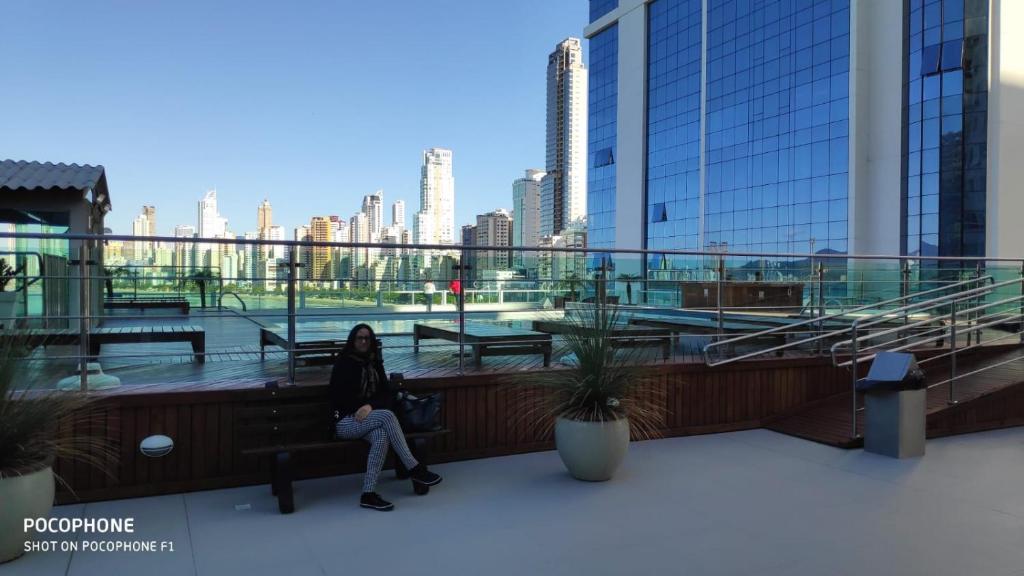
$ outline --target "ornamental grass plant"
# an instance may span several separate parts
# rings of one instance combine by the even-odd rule
[[[51,389],[40,389],[37,382],[30,382],[24,361],[30,350],[18,337],[4,330],[0,330],[0,480],[7,477],[26,475],[52,465],[58,457],[83,462],[108,473],[117,463],[117,453],[106,438],[89,434],[91,405],[96,397],[79,391],[59,391]],[[70,490],[70,486],[57,476],[57,480]]]
[[[561,336],[569,364],[565,368],[531,372],[528,378],[515,380],[519,390],[520,416],[531,426],[536,427],[544,437],[550,436],[557,417],[586,422],[601,422],[628,419],[632,440],[659,438],[666,408],[664,386],[658,386],[655,378],[645,374],[643,348],[615,346],[615,329],[621,325],[618,309],[598,300],[595,304],[580,305],[566,312],[567,331]],[[538,387],[542,392],[538,397],[534,392]]]

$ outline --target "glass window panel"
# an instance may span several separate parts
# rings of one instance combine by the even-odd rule
[[[941,66],[943,71],[958,69],[962,67],[963,43],[962,38],[945,42],[942,46]]]
[[[923,78],[923,93],[922,97],[924,101],[940,97],[941,83],[941,76],[937,75],[934,75]]]
[[[964,0],[946,0],[943,4],[943,21],[946,23],[950,23],[964,19]]]
[[[926,174],[939,172],[939,166],[940,148],[932,148],[923,150],[922,155],[922,167],[921,171]]]
[[[963,38],[964,32],[964,21],[958,21],[956,22],[948,23],[943,25],[943,39],[947,40]]]
[[[925,29],[941,26],[942,20],[942,6],[940,2],[936,2],[931,4],[927,4],[924,8],[924,23]]]
[[[920,231],[920,218],[908,218],[907,227],[907,234],[910,236],[915,236],[919,235]],[[920,213],[916,212],[911,213],[916,216]]]
[[[668,211],[665,203],[656,203],[651,206],[650,222],[654,223],[661,222],[666,222],[668,219]]]
[[[963,70],[956,70],[954,71],[947,72],[942,75],[942,96],[949,96],[958,95],[963,93]]]
[[[915,10],[911,10],[909,20],[909,29],[911,34],[915,34],[920,33],[923,29],[923,14],[922,10],[919,9]]]
[[[939,70],[940,64],[941,46],[937,44],[927,46],[922,50],[921,61],[920,75],[925,76],[937,73]]]
[[[942,98],[941,113],[945,115],[961,114],[963,110],[963,97],[959,95],[954,95]]]
[[[843,173],[847,172],[848,168],[848,142],[846,138],[839,138],[831,141],[830,146],[830,169],[832,174]]]
[[[938,233],[938,218],[934,216],[930,217],[926,215],[922,217],[921,221],[922,229],[922,233],[926,235],[934,235]]]
[[[952,115],[942,117],[942,134],[944,138],[954,135],[958,135],[962,132],[963,126],[963,121],[962,116],[958,115]]]
[[[939,128],[940,130],[939,120],[937,118],[923,121],[923,148],[927,149],[928,148],[938,147],[939,143]]]

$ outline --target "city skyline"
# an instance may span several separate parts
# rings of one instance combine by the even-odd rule
[[[231,226],[238,235],[255,228],[248,222],[264,196],[275,204],[275,220],[290,230],[316,214],[352,215],[364,196],[378,189],[407,203],[407,227],[411,227],[419,186],[421,150],[434,146],[455,150],[460,194],[455,216],[458,223],[472,222],[476,215],[494,210],[493,195],[508,196],[510,184],[526,167],[544,166],[545,63],[553,45],[568,35],[579,36],[586,20],[587,2],[553,3],[543,0],[502,3],[451,2],[439,8],[414,1],[361,6],[361,18],[388,26],[351,26],[341,5],[316,3],[293,15],[256,6],[244,11],[187,1],[168,5],[103,6],[102,2],[48,9],[46,2],[10,5],[0,26],[10,43],[0,56],[9,82],[29,86],[47,97],[30,99],[11,93],[0,95],[0,105],[20,112],[5,125],[0,158],[103,165],[117,194],[107,224],[115,233],[127,234],[142,205],[156,205],[160,214],[157,231],[170,236],[175,225],[194,224],[194,203],[208,189],[217,188],[221,213],[247,226]],[[527,28],[477,26],[477,22],[532,22]],[[92,32],[87,38],[77,33],[84,22]],[[67,91],[69,82],[86,89]]]

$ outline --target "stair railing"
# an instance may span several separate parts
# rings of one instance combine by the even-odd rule
[[[1014,279],[997,283],[993,282],[979,287],[907,305],[895,310],[880,312],[854,320],[849,329],[850,338],[834,343],[831,349],[833,366],[850,368],[852,384],[852,438],[858,438],[857,414],[864,409],[859,406],[856,388],[861,363],[872,360],[881,351],[896,352],[909,351],[923,344],[950,342],[948,351],[923,358],[918,364],[925,364],[949,357],[950,367],[950,378],[930,384],[929,388],[948,384],[948,403],[955,404],[955,383],[959,380],[1024,358],[1024,356],[989,365],[965,374],[958,374],[956,357],[964,352],[1010,338],[1020,341],[1024,334],[1024,279]],[[891,328],[864,332],[869,328],[884,323],[894,316],[908,318],[913,314],[926,313],[942,309],[941,314]],[[1014,326],[1016,331],[983,342],[982,335],[986,328]],[[986,302],[985,298],[996,293],[1001,288],[1014,288],[1020,286],[1021,294]],[[959,347],[959,339],[964,332],[977,335],[972,344],[969,338],[966,347]],[[987,282],[986,276],[966,282]]]

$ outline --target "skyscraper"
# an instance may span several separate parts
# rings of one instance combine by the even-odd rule
[[[1024,209],[1024,196],[1011,191],[1024,173],[1022,163],[1011,160],[1024,143],[1013,124],[1023,111],[1017,88],[1005,80],[1021,75],[1021,60],[1010,56],[1019,41],[1005,32],[1021,24],[1018,3],[963,0],[864,1],[858,0],[785,0],[756,3],[740,14],[737,2],[722,0],[591,0],[591,23],[584,32],[590,41],[589,206],[589,247],[668,249],[727,249],[734,252],[821,252],[958,256],[1019,256],[1020,227],[1012,223]],[[662,268],[664,263],[656,258],[647,267]]]
[[[268,240],[269,229],[272,225],[272,208],[269,200],[265,198],[261,205],[257,208],[257,238],[261,240]],[[258,250],[253,254],[255,258],[264,260],[272,257],[273,247],[268,245],[260,245]],[[254,263],[253,265],[262,269],[262,264]]]
[[[416,216],[414,234],[417,243],[430,244],[453,244],[455,240],[454,206],[455,196],[455,183],[453,175],[453,154],[451,150],[440,148],[432,148],[424,151],[421,172],[420,199],[420,209]]]
[[[155,220],[156,218],[155,207],[147,205],[142,207],[140,215],[135,218],[132,224],[132,236],[156,236],[156,230]],[[130,259],[138,261],[144,261],[149,259],[153,255],[155,247],[153,243],[149,241],[134,241],[126,246],[127,250],[126,256]]]
[[[513,220],[512,216],[507,210],[499,209],[482,215],[478,215],[476,219],[475,236],[475,245],[479,246],[500,247],[507,247],[511,245]],[[511,254],[509,250],[477,251],[475,260],[477,267],[481,270],[508,270],[511,263]]]
[[[176,242],[174,249],[174,265],[179,267],[178,274],[184,275],[193,270],[194,264],[195,244],[192,242]],[[191,239],[196,236],[196,228],[191,225],[176,225],[173,234],[175,238]]]
[[[546,173],[541,182],[541,235],[558,235],[571,224],[585,221],[587,214],[587,176],[586,169],[587,147],[587,70],[583,62],[580,39],[568,38],[559,44],[549,56],[547,72]]]
[[[126,256],[129,260],[136,262],[141,262],[148,259],[150,255],[150,243],[145,241],[131,241],[126,248],[128,248]],[[145,236],[149,234],[149,221],[144,213],[137,216],[132,223],[132,236]]]
[[[258,207],[257,222],[257,232],[259,233],[261,238],[263,238],[267,229],[272,225],[272,208],[269,200],[265,198],[261,205]]]
[[[279,242],[285,240],[285,230],[283,226],[277,225],[271,225],[266,229],[264,239],[274,242]],[[285,258],[287,253],[287,248],[279,243],[268,247],[265,253],[266,259]]]
[[[198,204],[198,237],[203,238],[224,238],[227,228],[227,220],[221,216],[218,210],[217,199],[217,191],[214,189],[206,192],[203,198]]]
[[[401,228],[405,228],[405,203],[402,199],[397,201],[392,204],[392,225]]]
[[[366,215],[369,228],[369,237],[371,242],[375,242],[379,241],[384,226],[383,205],[383,190],[377,190],[374,194],[368,195],[363,197],[362,212]]]
[[[332,271],[331,246],[313,246],[312,251],[312,268],[309,278],[316,280],[332,280]],[[310,238],[313,242],[320,243],[331,242],[333,227],[330,217],[319,216],[311,218],[310,231]]]
[[[156,211],[154,206],[147,205],[142,207],[142,216],[146,218],[147,222],[147,227],[145,235],[152,236],[157,236],[156,221]]]
[[[198,205],[198,238],[224,238],[227,234],[227,220],[219,215],[217,203],[217,193],[215,189],[207,191],[203,198]],[[222,247],[214,244],[197,244],[196,249],[196,268],[210,268],[219,266]]]
[[[350,218],[349,227],[350,242],[357,243],[366,243],[370,242],[370,232],[369,221],[365,213],[359,212]],[[350,276],[354,278],[358,278],[360,268],[365,267],[368,263],[368,250],[365,248],[354,248],[350,264],[351,265]]]
[[[527,169],[524,177],[513,182],[513,204],[512,223],[513,227],[511,243],[514,246],[539,246],[541,212],[540,208],[541,186],[541,181],[545,174],[544,170],[532,169]],[[523,266],[524,253],[516,252],[513,256],[513,264],[517,266]],[[536,255],[531,253],[527,257]]]

